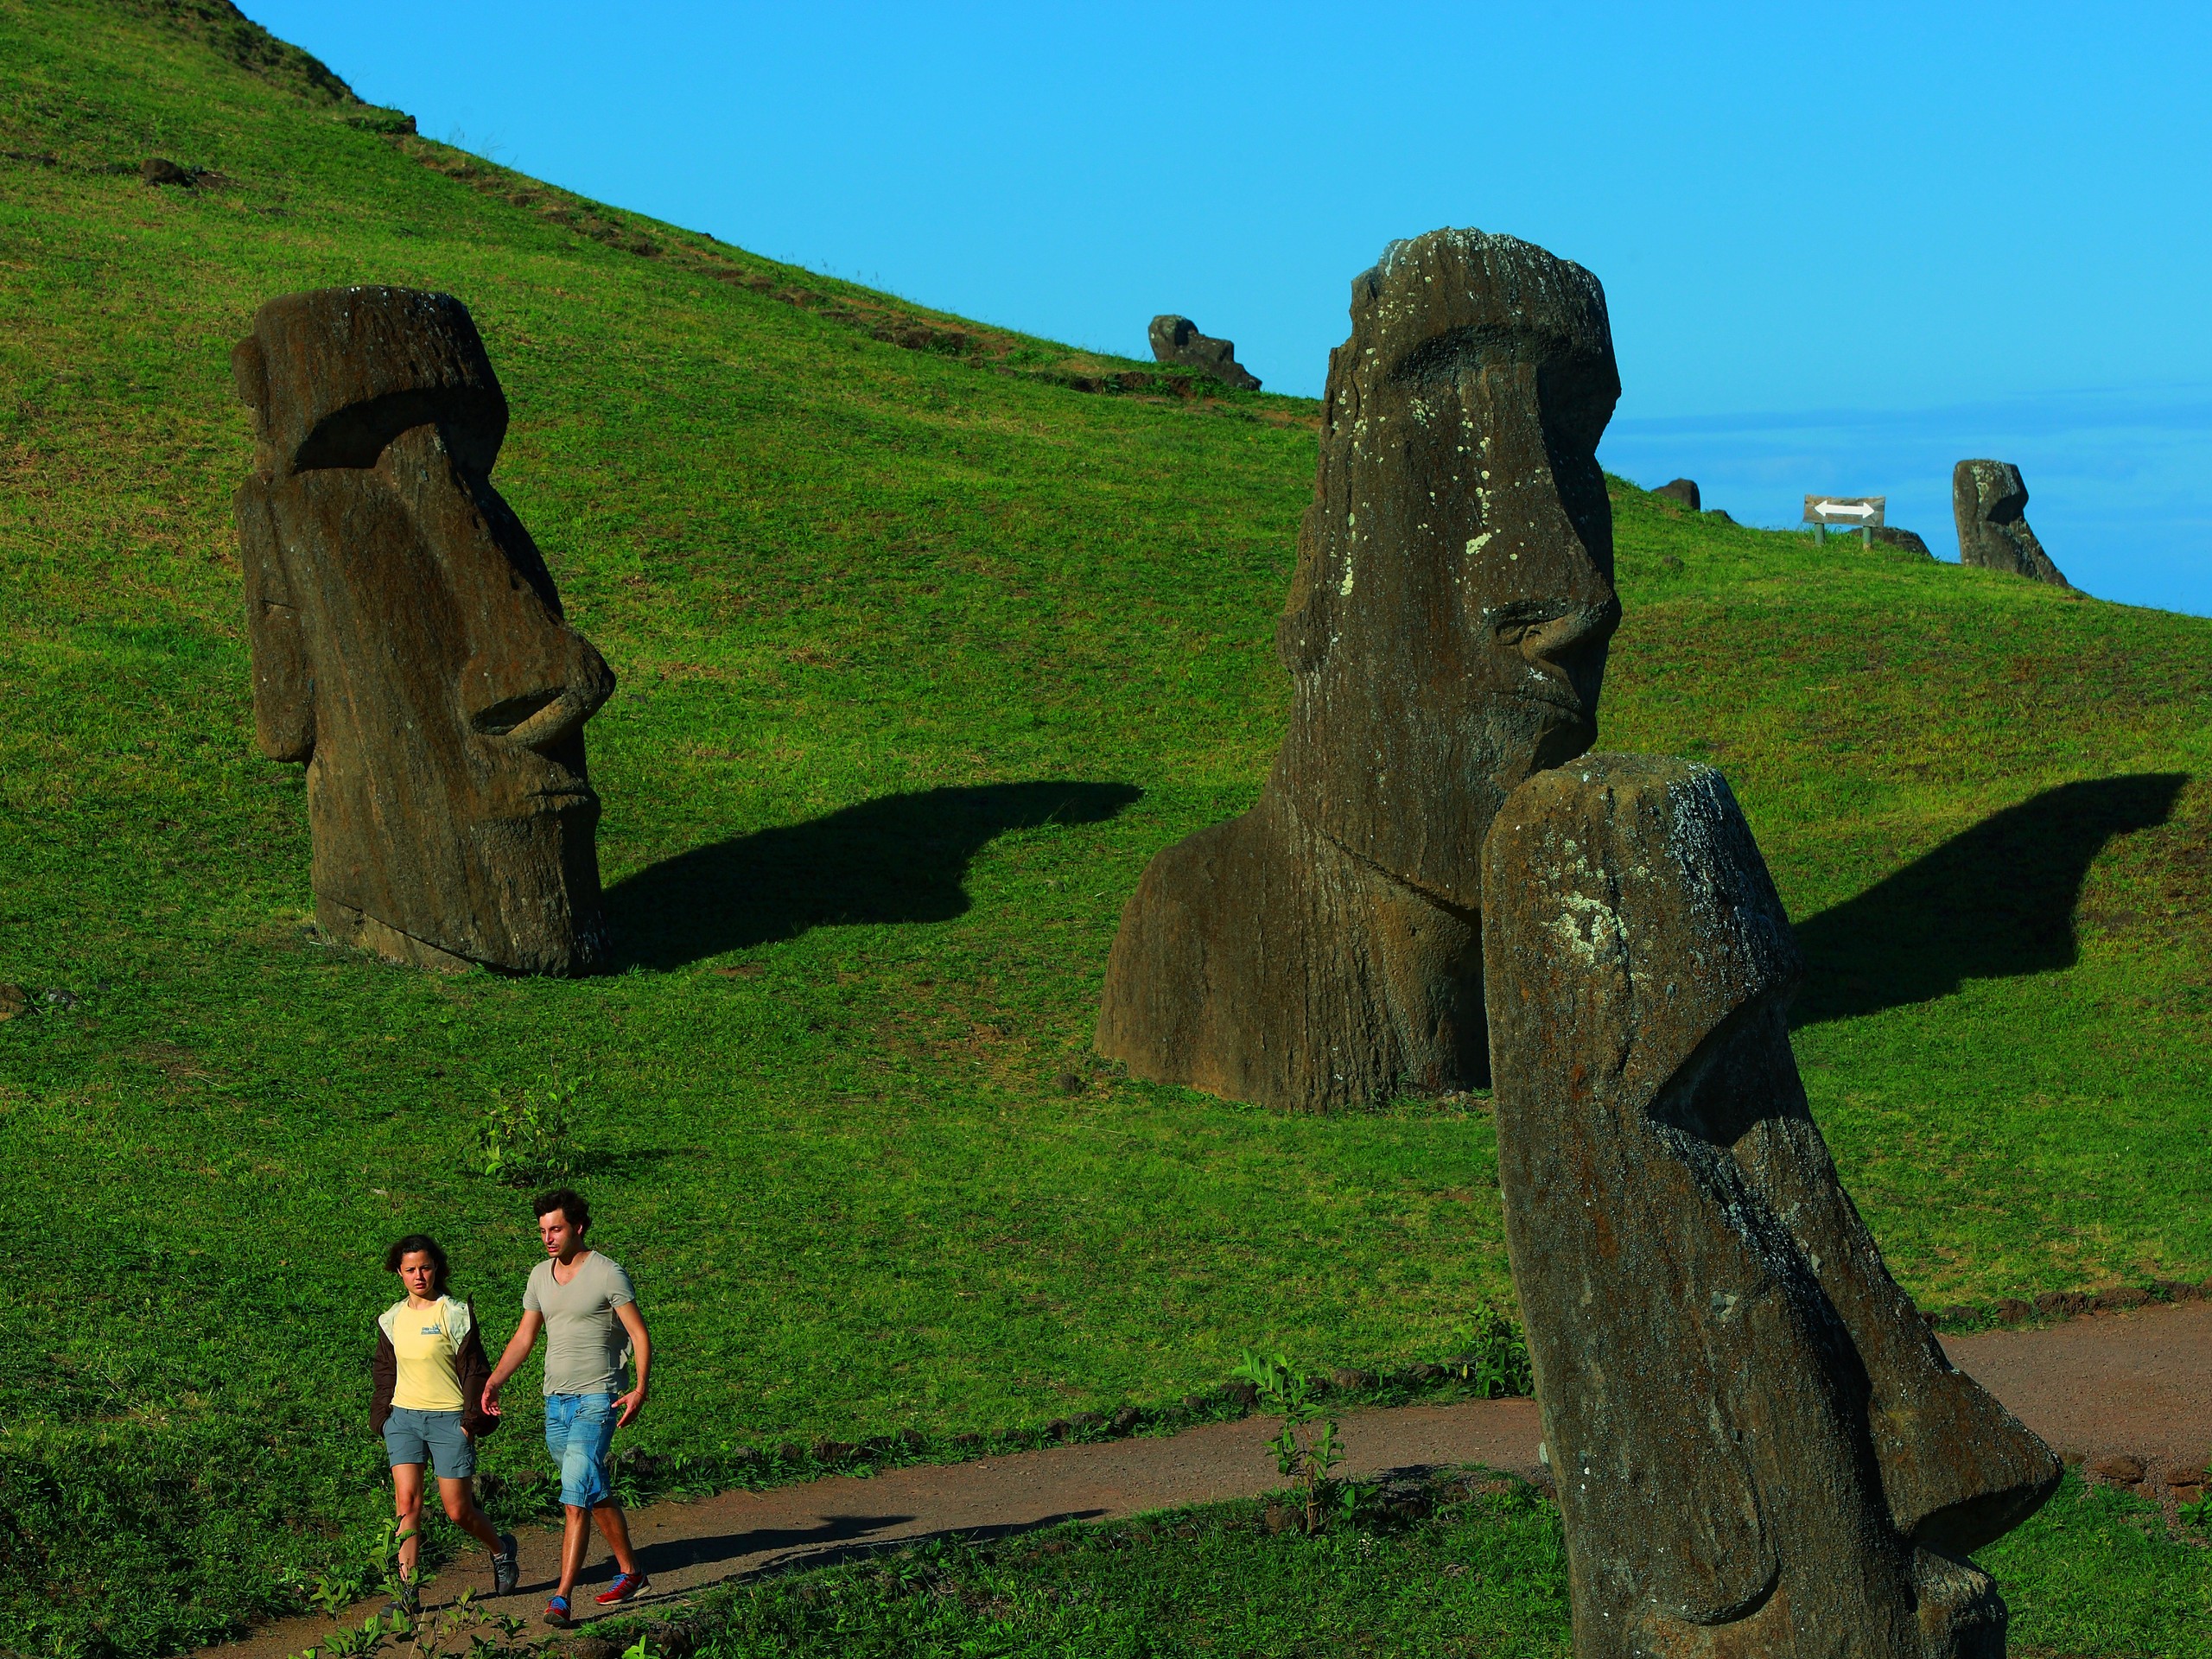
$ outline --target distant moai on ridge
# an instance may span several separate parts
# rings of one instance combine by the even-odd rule
[[[1262,381],[1236,362],[1233,341],[1202,334],[1190,318],[1172,315],[1156,315],[1148,326],[1148,340],[1157,362],[1194,368],[1233,387],[1250,391],[1261,390]]]
[[[1699,486],[1693,480],[1687,478],[1677,478],[1656,488],[1651,493],[1674,500],[1694,512],[1701,511],[1701,496]]]
[[[1276,646],[1294,685],[1287,732],[1256,806],[1157,854],[1125,907],[1108,966],[1096,1046],[1138,1076],[1287,1109],[1322,1109],[1479,1084],[1489,1077],[1479,926],[1482,838],[1505,794],[1532,772],[1571,760],[1591,746],[1608,642],[1618,621],[1609,499],[1594,451],[1620,392],[1602,287],[1586,270],[1511,237],[1446,229],[1394,245],[1352,284],[1351,339],[1330,355],[1317,477]]]
[[[1524,782],[1498,811],[1485,846],[1483,925],[1500,1175],[1510,1264],[1532,1358],[1545,1447],[1561,1506],[1577,1659],[1694,1654],[1762,1659],[2003,1659],[2007,1614],[1994,1582],[1967,1559],[2031,1515],[2059,1483],[2058,1459],[1988,1393],[1954,1367],[1883,1262],[1811,1118],[1789,1045],[1786,1007],[1802,971],[1793,935],[1749,829],[1719,772],[1684,760],[1592,754]]]
[[[233,514],[244,571],[257,737],[266,757],[306,765],[316,918],[327,935],[396,960],[455,971],[475,963],[519,973],[567,974],[594,967],[607,951],[594,837],[601,807],[587,776],[582,726],[612,694],[615,677],[593,645],[567,622],[543,557],[488,478],[507,429],[508,407],[467,308],[451,296],[369,285],[294,294],[264,303],[231,358],[238,393],[256,414],[255,469],[236,493]]]
[[[2023,515],[2030,494],[2016,465],[1994,460],[1973,459],[1958,461],[1954,473],[1954,508],[1961,563],[2006,571],[2052,585],[2070,586],[2044,550]]]

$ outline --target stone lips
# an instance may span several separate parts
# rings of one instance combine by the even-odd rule
[[[592,967],[606,952],[594,839],[600,804],[587,777],[582,727],[612,692],[614,678],[597,651],[568,623],[539,550],[486,476],[506,428],[506,405],[467,310],[450,296],[368,286],[286,296],[264,305],[232,359],[238,391],[257,414],[256,467],[233,503],[247,598],[257,739],[269,758],[306,764],[318,919],[332,936],[397,959],[449,969],[478,963],[516,971],[567,974]]]
[[[1277,644],[1294,685],[1288,732],[1257,806],[1158,854],[1125,909],[1108,968],[1096,1043],[1139,1076],[1300,1110],[1376,1101],[1402,1088],[1439,1092],[1488,1080],[1478,924],[1481,839],[1504,795],[1531,772],[1573,758],[1592,742],[1606,643],[1616,623],[1610,511],[1594,448],[1619,391],[1601,288],[1589,273],[1523,242],[1472,231],[1442,231],[1393,246],[1352,284],[1351,339],[1332,353],[1316,483]]]
[[[1508,1243],[1566,1528],[1578,1654],[2002,1654],[2005,1614],[1993,1582],[1963,1559],[2030,1515],[2056,1484],[2059,1466],[2044,1446],[1949,1363],[1885,1268],[1811,1122],[1788,1045],[1786,1002],[1802,972],[1793,937],[1755,844],[1719,773],[1688,761],[1599,754],[1529,779],[1498,813],[1485,853],[1484,959]]]
[[[1158,362],[1195,368],[1236,389],[1260,391],[1262,382],[1236,361],[1233,341],[1202,334],[1191,319],[1170,313],[1154,317],[1148,326],[1148,341]]]
[[[1962,563],[2005,571],[2052,585],[2070,586],[2044,550],[2023,515],[2029,494],[2018,467],[2011,463],[1972,458],[1956,463],[1954,476],[1954,510]]]

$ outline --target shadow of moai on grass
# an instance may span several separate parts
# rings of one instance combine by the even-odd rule
[[[1967,1559],[2032,1515],[2059,1483],[2059,1460],[1988,1393],[1951,1365],[1851,1204],[1808,1109],[1790,1049],[1786,1011],[1802,970],[1789,925],[1750,831],[1719,772],[1678,758],[1590,755],[1523,783],[1498,812],[1484,851],[1484,960],[1496,1066],[1498,1163],[1510,1255],[1562,1515],[1577,1659],[1660,1655],[1770,1659],[1999,1659],[2007,1614],[1994,1582]]]
[[[2181,773],[2147,773],[2082,781],[2054,787],[1976,823],[1850,899],[1813,916],[1796,930],[1808,965],[1808,982],[1792,1014],[1796,1027],[1858,1016],[1949,996],[1967,979],[2021,976],[2072,967],[2079,957],[2074,917],[2088,868],[2111,839],[2164,823],[2189,777]]]
[[[963,884],[975,854],[1001,834],[1051,823],[1094,823],[1112,818],[1142,793],[1127,784],[1052,780],[942,788],[880,798],[803,823],[768,829],[687,851],[631,874],[607,890],[606,903],[620,947],[617,964],[668,969],[722,952],[798,937],[815,926],[844,924],[901,924],[950,920],[971,907]]]

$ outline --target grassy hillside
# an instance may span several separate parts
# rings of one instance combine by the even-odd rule
[[[391,1236],[434,1227],[499,1335],[536,1247],[525,1201],[469,1169],[474,1127],[496,1091],[583,1078],[585,1179],[666,1355],[641,1445],[712,1452],[740,1440],[1017,1425],[1215,1382],[1246,1343],[1369,1365],[1447,1351],[1507,1286],[1483,1103],[1408,1101],[1372,1115],[1292,1119],[1118,1077],[1086,1056],[1090,1015],[1119,906],[1154,849],[1253,798],[1278,735],[1287,690],[1270,645],[1313,461],[1313,405],[1266,396],[1191,397],[1150,371],[931,314],[544,188],[405,134],[213,5],[0,0],[0,969],[32,1006],[0,1026],[0,1179],[12,1294],[0,1301],[0,1645],[142,1654],[288,1605],[384,1505],[362,1363]],[[1616,498],[1625,622],[1605,692],[1605,745],[1710,756],[1742,797],[1815,963],[1797,1040],[1816,1111],[1900,1276],[1932,1303],[2212,1270],[2205,1161],[2212,624],[1692,518],[1624,485]],[[255,754],[228,501],[251,453],[226,353],[269,296],[357,279],[447,289],[472,306],[515,410],[496,480],[543,545],[570,608],[623,680],[588,732],[620,970],[577,983],[431,978],[315,944],[300,773]],[[191,191],[138,181],[149,154],[215,171]],[[490,1443],[494,1471],[540,1460],[526,1424]]]

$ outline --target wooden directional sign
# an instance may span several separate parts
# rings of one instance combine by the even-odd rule
[[[1885,496],[1849,498],[1808,494],[1804,497],[1804,520],[1818,524],[1844,525],[1854,528],[1882,527],[1885,524]]]

